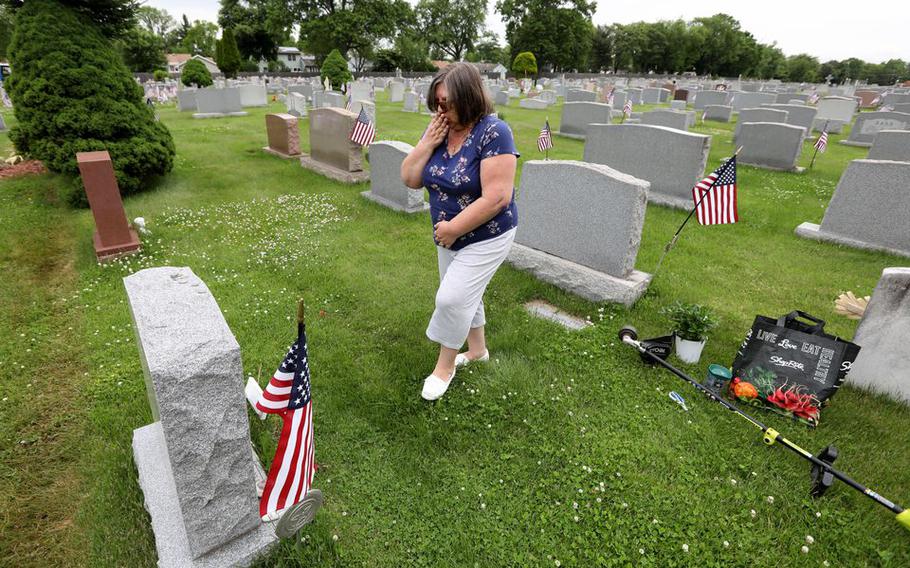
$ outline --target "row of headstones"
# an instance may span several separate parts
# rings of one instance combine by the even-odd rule
[[[196,111],[193,118],[205,118],[229,116],[242,116],[246,114],[243,110],[244,107],[257,107],[266,106],[268,102],[265,87],[251,84],[222,88],[186,89],[177,91],[177,105],[179,111]]]

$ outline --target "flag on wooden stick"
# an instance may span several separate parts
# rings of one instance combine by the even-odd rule
[[[553,147],[552,140],[551,131],[547,120],[544,127],[541,130],[537,140],[538,149],[541,153]]]
[[[369,146],[373,141],[375,137],[375,129],[371,120],[362,107],[349,137],[350,140],[361,146]]]
[[[698,220],[701,225],[726,224],[736,223],[738,219],[736,175],[736,155],[698,183],[692,190],[692,194]]]

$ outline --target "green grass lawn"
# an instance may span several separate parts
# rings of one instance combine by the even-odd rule
[[[763,446],[759,433],[663,371],[642,366],[635,352],[617,344],[616,331],[630,321],[647,337],[671,331],[659,310],[675,300],[706,303],[723,321],[708,343],[701,364],[683,367],[700,379],[711,361],[729,365],[755,314],[776,316],[798,308],[829,320],[828,331],[851,339],[856,324],[833,314],[833,299],[844,290],[870,295],[883,268],[907,264],[907,259],[799,239],[792,232],[803,221],[819,222],[847,161],[864,157],[867,151],[832,142],[813,170],[800,175],[739,167],[740,224],[712,227],[689,226],[644,298],[631,309],[586,302],[506,266],[497,273],[486,295],[492,363],[460,371],[449,394],[433,405],[420,400],[421,381],[434,365],[437,350],[424,336],[438,280],[428,215],[405,216],[366,201],[358,194],[368,186],[344,186],[260,151],[266,141],[263,115],[284,108],[275,103],[240,119],[196,120],[169,107],[160,111],[178,146],[174,170],[155,190],[125,200],[128,217],[144,216],[151,231],[140,254],[101,266],[93,259],[91,213],[57,204],[62,180],[51,174],[0,181],[0,503],[0,564],[10,566],[156,566],[155,544],[131,457],[131,431],[152,420],[121,278],[146,266],[188,266],[208,284],[241,346],[245,372],[265,383],[294,337],[293,313],[298,296],[307,301],[319,471],[314,484],[326,493],[326,505],[298,543],[282,543],[262,566],[823,566],[909,566],[910,538],[885,510],[840,483],[819,501],[808,496],[808,466],[787,451]],[[838,466],[897,502],[910,503],[910,409],[846,386],[838,394],[815,431],[766,412],[760,418],[813,451],[833,442],[842,450]],[[636,268],[649,272],[686,212],[649,205]],[[539,159],[535,138],[546,116],[558,131],[560,107],[549,112],[520,109],[516,102],[502,110],[513,129],[523,160]],[[378,95],[378,137],[415,143],[429,118],[404,112]],[[539,297],[597,324],[580,333],[528,316],[521,304]],[[693,130],[713,135],[708,171],[732,152],[732,124],[708,123]],[[264,461],[271,461],[279,422],[251,417],[251,435]],[[581,159],[584,142],[556,137],[550,158]],[[685,397],[691,410],[685,414],[666,395],[675,389]],[[301,121],[302,146],[308,148],[308,122]],[[0,154],[11,150],[6,134],[0,134]],[[801,165],[808,166],[812,147],[807,141]],[[808,534],[815,538],[806,555],[800,551]]]

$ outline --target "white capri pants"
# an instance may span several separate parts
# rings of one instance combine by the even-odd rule
[[[469,245],[455,252],[437,245],[438,266],[440,277],[440,285],[436,295],[434,311],[425,334],[429,339],[451,349],[460,349],[465,342],[470,329],[482,326],[486,323],[482,298],[488,284],[510,251],[515,235],[514,228],[497,237]]]

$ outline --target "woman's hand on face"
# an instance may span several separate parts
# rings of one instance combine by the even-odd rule
[[[455,241],[460,236],[452,230],[452,223],[449,221],[440,221],[434,225],[434,237],[438,244],[439,244],[445,248],[450,248]]]
[[[433,148],[435,148],[444,141],[448,132],[448,126],[447,121],[442,113],[436,113],[433,117],[423,139],[427,143]]]

